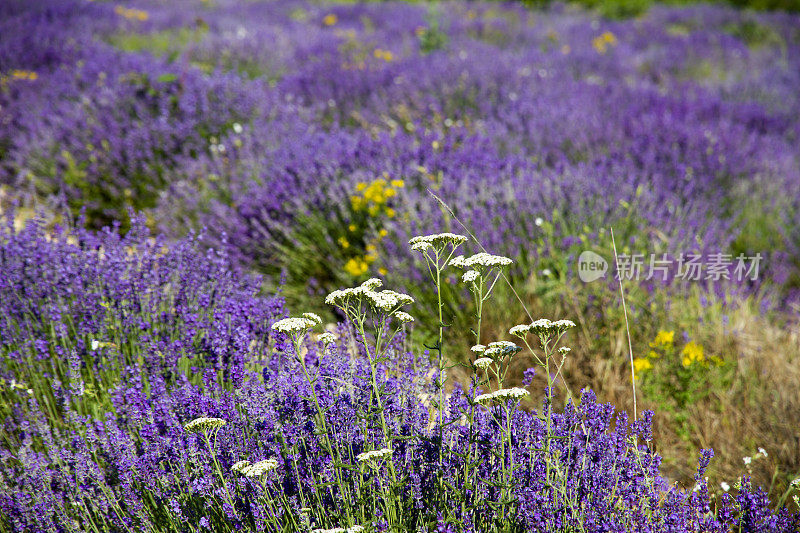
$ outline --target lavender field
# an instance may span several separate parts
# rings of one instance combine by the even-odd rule
[[[0,10],[0,532],[266,531],[273,532],[799,532],[800,517],[800,14],[738,10],[724,5],[654,6],[632,18],[612,19],[578,6],[555,3],[534,8],[513,2],[373,2],[194,0],[4,0]]]

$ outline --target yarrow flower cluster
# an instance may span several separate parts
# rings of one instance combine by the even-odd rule
[[[457,268],[481,271],[505,267],[511,265],[513,261],[508,257],[490,254],[481,252],[466,258],[462,255],[457,256],[450,260],[449,265]]]
[[[272,325],[272,329],[278,332],[287,334],[288,335],[305,332],[321,322],[318,316],[314,315],[319,321],[305,316],[299,317],[292,317],[283,319],[276,322]],[[312,313],[306,313],[307,315]]]
[[[466,283],[470,283],[475,281],[480,277],[480,273],[478,271],[474,270],[470,270],[465,273],[464,273],[462,277],[462,281]]]
[[[529,395],[528,391],[522,388],[516,387],[511,388],[501,389],[490,393],[486,393],[476,396],[474,401],[477,403],[486,404],[495,401],[500,401],[498,402],[506,401],[511,399],[518,400]]]
[[[496,341],[490,343],[482,352],[484,356],[495,358],[511,356],[519,352],[522,348],[510,341]]]
[[[219,429],[227,423],[224,419],[212,417],[200,417],[191,421],[184,426],[184,429],[189,432],[196,433],[204,433]]]
[[[539,319],[529,324],[529,332],[539,336],[539,337],[546,338],[557,336],[569,329],[575,327],[575,323],[570,320],[563,320],[551,321],[547,319]]]
[[[476,368],[484,370],[488,368],[493,362],[493,359],[492,359],[488,357],[483,357],[476,359],[473,364]]]
[[[375,290],[383,284],[378,278],[373,278],[363,283],[358,287],[335,290],[328,295],[325,300],[326,304],[344,309],[358,305],[362,302],[364,302],[375,310],[390,314],[395,311],[400,307],[414,303],[414,299],[409,295],[389,290],[384,290],[379,292]]]
[[[376,462],[390,456],[394,451],[390,448],[382,448],[384,449],[374,450],[370,451],[361,453],[356,456],[356,460],[361,463],[365,463]]]
[[[329,529],[320,529],[320,528],[312,530],[312,533],[363,533],[366,529],[360,525],[356,525],[351,527],[347,528],[338,527]]]
[[[275,470],[278,466],[277,460],[273,459],[265,459],[252,464],[248,461],[244,460],[239,461],[232,465],[231,470],[247,477],[258,477],[270,471]]]
[[[336,341],[336,337],[333,333],[329,332],[324,332],[317,337],[317,340],[323,344],[324,346],[328,346]]]
[[[461,235],[450,233],[441,233],[424,236],[416,236],[409,240],[409,244],[412,250],[419,251],[424,251],[431,247],[435,249],[441,249],[448,245],[457,246],[466,242],[467,238]]]
[[[392,316],[393,316],[398,320],[403,323],[407,323],[415,321],[414,320],[414,318],[409,314],[403,311],[398,311],[394,312]]]

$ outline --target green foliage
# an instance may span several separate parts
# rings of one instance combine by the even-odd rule
[[[159,57],[167,57],[170,62],[178,58],[184,49],[189,45],[199,43],[204,38],[208,31],[207,26],[203,22],[195,28],[188,28],[184,27],[143,34],[129,31],[118,32],[108,37],[110,44],[125,52],[147,52]]]
[[[649,344],[650,350],[647,355],[634,359],[634,365],[644,398],[658,407],[658,411],[669,412],[674,416],[678,434],[682,439],[689,441],[697,432],[697,428],[693,426],[688,409],[692,406],[705,401],[716,391],[728,389],[732,382],[736,367],[735,363],[714,355],[709,356],[702,345],[694,341],[689,341],[684,343],[676,342],[675,331],[661,330]]]

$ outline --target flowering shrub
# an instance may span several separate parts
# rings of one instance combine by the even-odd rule
[[[149,238],[135,217],[133,229],[124,239],[109,231],[95,235],[82,230],[49,234],[33,223],[20,233],[2,232],[3,388],[4,421],[0,449],[0,522],[5,530],[422,531],[795,531],[800,517],[769,511],[764,493],[743,478],[738,489],[711,504],[704,473],[713,452],[702,453],[694,490],[671,486],[659,473],[660,458],[649,448],[651,412],[632,422],[585,390],[561,412],[552,408],[555,380],[550,382],[539,410],[521,410],[519,401],[531,392],[506,382],[511,359],[530,358],[541,371],[557,377],[569,349],[557,346],[574,325],[570,320],[539,320],[510,329],[526,350],[507,340],[475,345],[474,378],[468,390],[447,387],[442,343],[433,362],[402,349],[411,317],[403,310],[414,298],[382,287],[377,279],[331,293],[325,301],[342,312],[346,322],[316,337],[322,319],[313,313],[275,320],[283,314],[280,300],[253,296],[253,284],[240,281],[223,256],[198,249],[198,240],[169,245]],[[464,237],[445,233],[412,240],[412,246],[431,262],[432,276],[456,265],[478,274],[467,279],[477,297],[487,302],[499,269],[509,266],[506,258],[484,254],[453,258]]]

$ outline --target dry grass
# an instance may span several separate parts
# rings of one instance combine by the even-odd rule
[[[800,476],[800,326],[786,317],[761,315],[755,298],[724,307],[719,300],[701,304],[700,291],[695,291],[675,305],[655,305],[645,311],[641,306],[631,318],[634,356],[643,356],[649,349],[648,344],[658,329],[685,331],[704,346],[707,355],[716,355],[731,363],[734,370],[731,386],[725,390],[712,390],[706,397],[683,410],[692,433],[688,439],[681,435],[673,415],[658,408],[663,399],[638,396],[639,411],[650,409],[655,410],[653,447],[664,457],[663,472],[669,479],[691,487],[700,448],[714,448],[715,457],[707,474],[713,487],[724,481],[730,484],[747,471],[741,458],[755,455],[759,446],[769,451],[768,458],[754,459],[751,465],[753,481],[769,490],[774,501],[781,497],[791,480]],[[593,389],[601,401],[612,403],[632,415],[633,407],[627,337],[619,303],[611,295],[596,308],[586,309],[586,286],[566,286],[558,299],[543,298],[528,291],[522,297],[534,318],[569,318],[579,324],[564,341],[572,349],[564,371],[568,387],[576,397],[585,386]],[[527,315],[512,295],[500,288],[483,315],[482,341],[509,339],[508,328],[514,324],[528,322]],[[452,354],[469,354],[470,338],[454,337]],[[533,364],[524,352],[516,357],[515,379],[521,380],[522,371]],[[543,390],[544,378],[537,376],[532,391]],[[456,378],[467,383],[468,369],[456,371]],[[531,401],[530,407],[537,407],[541,394]]]

